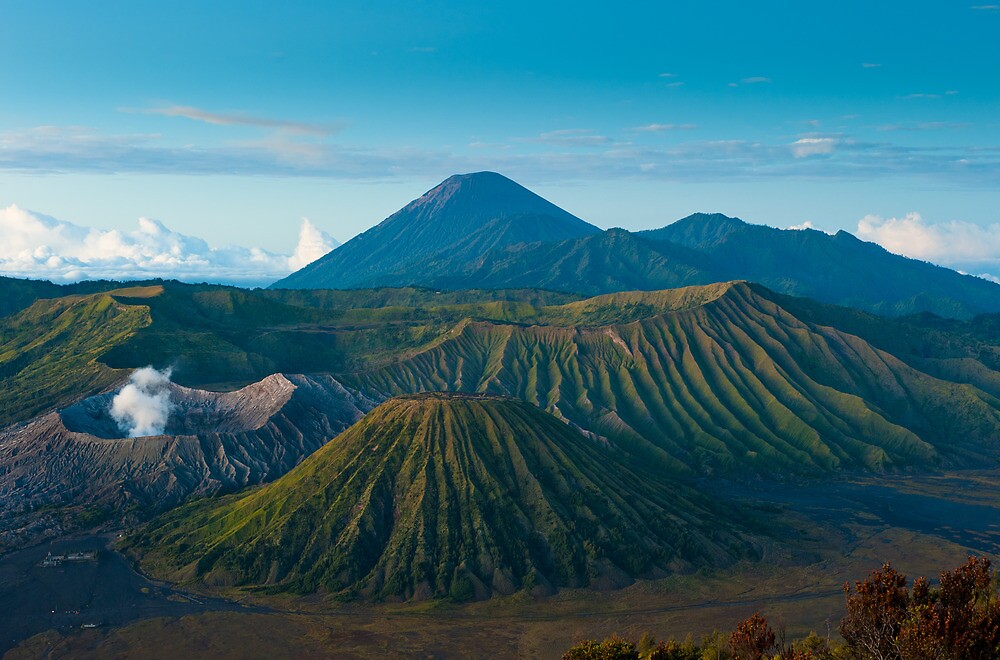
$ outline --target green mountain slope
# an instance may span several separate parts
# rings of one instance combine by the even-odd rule
[[[503,176],[491,171],[452,176],[376,226],[351,240],[320,259],[274,284],[271,288],[351,288],[381,286],[406,286],[418,281],[413,275],[430,269],[446,272],[455,264],[464,263],[491,249],[524,242],[555,241],[598,233],[599,229],[570,214]]]
[[[462,286],[491,287],[537,286],[589,295],[628,290],[652,290],[741,279],[756,282],[783,294],[809,298],[889,316],[929,312],[945,317],[967,319],[982,313],[1000,311],[1000,285],[924,262],[891,254],[876,244],[863,242],[843,231],[834,236],[813,230],[791,231],[750,224],[721,215],[696,214],[662,229],[632,233],[619,229],[571,240],[527,244],[489,250],[476,259],[462,263],[450,262],[451,271],[425,268],[404,278],[407,282],[447,288]]]
[[[154,285],[163,283],[159,281],[123,282],[103,280],[95,280],[61,285],[45,280],[32,280],[0,276],[0,317],[9,316],[27,308],[38,299],[48,299],[76,295],[84,295],[128,287]]]
[[[174,379],[181,385],[229,390],[278,372],[334,375],[341,382],[377,402],[396,395],[441,390],[490,393],[520,398],[678,474],[779,474],[966,464],[997,458],[1000,351],[992,316],[969,323],[926,317],[890,319],[773,293],[760,285],[729,283],[652,292],[616,293],[585,299],[530,290],[446,292],[419,289],[360,291],[257,291],[166,283],[162,287],[45,301],[0,323],[0,386],[12,394],[3,399],[3,424],[19,421],[108,387],[128,369],[149,365],[174,367]]]
[[[165,282],[154,286],[120,288],[97,294],[38,300],[29,308],[0,321],[0,427],[66,406],[123,380],[127,370],[149,365],[173,368],[173,381],[186,386],[231,390],[260,380],[274,373],[332,373],[389,358],[432,342],[465,318],[508,320],[531,317],[537,308],[577,300],[577,296],[531,290],[441,292],[425,289],[386,289],[355,291],[250,291],[232,287]]]
[[[124,305],[107,293],[39,300],[18,314],[0,320],[0,428],[102,391],[124,378],[124,373],[108,367],[98,360],[111,348],[124,342],[151,322],[148,307],[141,305]],[[117,290],[113,292],[138,298],[158,294],[160,286]]]
[[[683,485],[667,483],[652,473],[629,468],[620,452],[577,431],[531,405],[510,399],[440,394],[396,398],[380,406],[277,482],[247,494],[197,502],[165,515],[129,543],[147,568],[172,579],[196,580],[210,586],[268,586],[273,591],[312,592],[317,590],[380,599],[420,599],[447,596],[462,600],[527,589],[545,592],[560,586],[621,586],[635,576],[651,576],[731,561],[751,548],[728,530],[727,517],[710,509]]]
[[[416,289],[387,289],[356,291],[250,291],[229,287],[170,283],[158,297],[143,301],[148,307],[154,324],[107,352],[103,359],[109,366],[125,368],[150,364],[173,367],[175,382],[190,386],[220,386],[226,388],[251,383],[273,373],[331,373],[355,369],[431,343],[465,318],[509,318],[531,313],[535,306],[566,302],[578,298],[556,293],[522,290],[445,292]]]
[[[386,396],[429,389],[503,394],[531,402],[579,426],[682,473],[794,473],[856,468],[872,469],[975,461],[987,456],[995,460],[1000,427],[1000,401],[984,389],[956,377],[957,382],[936,378],[857,337],[829,327],[801,321],[770,299],[768,290],[741,283],[687,289],[692,305],[655,306],[658,294],[647,294],[646,307],[636,307],[644,294],[632,294],[632,307],[620,300],[608,304],[619,312],[629,308],[647,313],[620,323],[604,313],[593,326],[578,315],[574,323],[525,326],[484,321],[464,323],[435,345],[391,365],[343,376],[347,382],[371,395]],[[567,305],[576,309],[592,301]]]

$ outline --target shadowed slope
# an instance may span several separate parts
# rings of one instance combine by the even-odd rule
[[[717,214],[695,214],[662,228],[631,233],[618,228],[603,232],[497,173],[484,172],[453,176],[368,231],[271,287],[286,289],[356,288],[386,286],[423,286],[439,288],[547,288],[591,295],[628,290],[651,290],[737,280],[755,281],[775,291],[892,316],[929,312],[951,318],[969,319],[980,313],[1000,312],[1000,285],[928,263],[896,255],[843,231],[831,236],[816,230],[781,230]]]
[[[565,240],[601,231],[499,174],[487,171],[451,177],[382,222],[313,263],[274,284],[271,288],[348,288],[407,285],[414,281],[414,275],[434,266],[437,261],[462,263],[474,259],[487,250],[524,242]]]
[[[246,495],[195,503],[164,516],[131,543],[146,555],[142,564],[172,578],[198,579],[209,585],[270,585],[277,590],[346,592],[377,598],[419,599],[446,596],[464,600],[525,589],[547,591],[560,586],[622,586],[633,576],[650,576],[698,565],[724,563],[748,547],[727,531],[726,520],[693,497],[685,487],[627,467],[620,452],[586,436],[529,404],[509,399],[442,394],[427,394],[393,399],[379,407],[279,481]]]
[[[1000,311],[1000,288],[997,284],[925,262],[893,254],[876,244],[863,241],[843,230],[831,235],[815,230],[784,230],[749,223],[719,214],[695,214],[660,229],[638,232],[641,238],[689,248],[713,262],[712,274],[716,280],[744,279],[759,283],[778,292],[893,316],[925,311],[952,318],[970,318],[979,313]]]
[[[611,292],[635,290],[655,290],[695,284],[707,284],[719,281],[711,271],[712,265],[709,260],[692,250],[665,242],[647,241],[623,229],[612,229],[598,234],[555,242],[532,243],[484,252],[478,259],[461,263],[453,263],[450,271],[429,269],[422,272],[420,281],[447,288],[459,286],[502,287],[525,285],[592,295]]]

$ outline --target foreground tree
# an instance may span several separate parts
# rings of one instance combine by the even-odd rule
[[[907,618],[910,596],[906,586],[906,576],[898,572],[887,562],[880,570],[873,571],[866,580],[856,582],[853,590],[846,583],[844,587],[847,598],[846,606],[847,612],[840,626],[841,635],[857,656],[865,660],[896,660],[902,657],[898,640],[900,631]]]
[[[936,658],[983,660],[1000,657],[1000,599],[997,595],[997,580],[991,568],[990,559],[971,557],[966,563],[953,571],[941,573],[938,589],[931,589],[925,579],[920,578],[914,584],[909,617],[900,630],[899,642],[902,657],[908,659]]]
[[[920,577],[914,582],[912,593],[906,589],[906,579],[887,563],[864,581],[856,583],[853,592],[847,585],[847,614],[841,624],[841,634],[856,657],[865,660],[984,660],[1000,658],[1000,602],[997,578],[992,569],[989,559],[970,557],[964,565],[941,574],[938,588],[932,588],[926,579]]]
[[[774,652],[777,647],[775,633],[764,617],[756,613],[739,624],[737,628],[730,636],[729,644],[735,660],[760,660],[767,654]]]

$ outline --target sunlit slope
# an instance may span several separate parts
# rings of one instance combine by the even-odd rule
[[[23,311],[0,320],[0,427],[70,403],[85,396],[99,392],[123,378],[123,374],[101,363],[97,360],[112,347],[122,343],[151,322],[148,307],[142,304],[128,305],[120,303],[108,292],[89,295],[39,300]],[[142,287],[121,290],[136,298],[158,294],[161,287]]]
[[[338,380],[372,398],[436,390],[497,393],[524,399],[646,458],[656,458],[681,473],[823,471],[844,468],[882,469],[911,465],[961,464],[996,455],[1000,374],[994,317],[962,322],[929,318],[888,319],[778,295],[756,284],[728,283],[651,292],[623,292],[585,299],[533,290],[446,292],[412,289],[357,291],[258,291],[169,284],[42,301],[0,322],[0,426],[67,404],[111,386],[125,370],[150,364],[174,367],[174,381],[188,386],[233,389],[277,372],[335,374]]]
[[[397,364],[349,377],[357,388],[384,396],[416,391],[451,390],[509,395],[528,401],[639,454],[658,458],[680,472],[709,473],[744,470],[784,473],[962,463],[987,455],[994,456],[1000,431],[1000,401],[972,385],[948,382],[929,376],[859,338],[829,327],[805,324],[745,282],[688,290],[702,293],[703,302],[626,323],[572,327],[471,322],[457,327],[446,340]]]
[[[126,283],[117,281],[101,280],[90,280],[68,284],[58,284],[45,280],[24,279],[0,276],[0,317],[9,316],[27,308],[36,300],[57,298],[74,295],[87,295],[109,291],[126,287],[151,286],[163,283],[159,280],[153,280]]]
[[[728,562],[752,550],[729,530],[733,525],[684,486],[670,483],[664,476],[627,467],[622,452],[585,435],[529,404],[505,398],[427,394],[393,399],[380,406],[277,482],[250,493],[191,504],[162,517],[130,543],[144,557],[143,566],[174,579],[199,580],[214,586],[268,585],[275,591],[311,592],[317,590],[376,598],[417,599],[446,596],[462,600],[525,589],[547,591],[560,586],[622,586],[633,576],[652,576],[675,570]]]
[[[258,380],[274,373],[336,373],[428,344],[465,317],[510,319],[531,313],[535,306],[566,302],[577,298],[563,294],[525,290],[439,292],[423,289],[384,289],[341,291],[250,291],[230,287],[169,283],[161,296],[147,302],[153,323],[106,354],[103,359],[110,366],[124,368],[153,364],[172,367],[174,381],[193,387],[211,386],[234,387]]]

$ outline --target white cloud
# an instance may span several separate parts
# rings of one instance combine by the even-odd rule
[[[865,216],[858,223],[857,235],[861,238],[878,243],[891,252],[950,266],[972,273],[1000,262],[1000,224],[980,225],[968,222],[954,221],[939,223],[926,223],[919,213],[911,212],[900,218],[884,218],[874,215]]]
[[[134,231],[104,230],[80,226],[11,205],[0,210],[0,274],[65,282],[86,279],[142,279],[159,277],[198,282],[203,281],[250,285],[264,285],[284,276],[317,258],[337,245],[336,241],[304,219],[299,234],[299,241],[293,255],[278,254],[256,247],[230,246],[215,248],[200,238],[175,232],[156,220],[140,218]]]
[[[878,126],[877,130],[885,132],[890,131],[929,131],[951,129],[963,129],[971,127],[973,124],[966,122],[952,122],[936,121],[934,122],[906,123],[896,124],[890,124]]]
[[[319,124],[284,120],[245,114],[237,112],[214,112],[191,106],[174,105],[138,110],[122,109],[122,112],[178,117],[199,121],[215,125],[230,126],[248,126],[260,128],[270,128],[297,134],[308,134],[320,136],[326,136],[336,131],[340,126],[336,124]]]
[[[793,153],[796,158],[802,158],[815,155],[827,155],[833,153],[837,145],[837,141],[835,138],[823,137],[809,137],[796,140],[791,146]]]
[[[750,77],[744,78],[740,81],[744,84],[750,84],[771,83],[772,81],[770,78],[761,76]]]
[[[526,138],[519,138],[517,141],[541,143],[560,146],[599,146],[612,142],[609,137],[597,134],[589,129],[562,129],[545,132],[536,137]]]
[[[299,234],[298,244],[293,254],[288,260],[288,264],[291,270],[297,270],[315,261],[339,246],[338,242],[325,232],[314,226],[307,218],[303,218]]]
[[[660,123],[652,123],[647,125],[639,126],[632,128],[631,130],[639,132],[660,132],[682,130],[693,130],[697,128],[697,125],[688,123],[684,124],[674,124],[670,123],[666,124]]]
[[[71,173],[105,174],[126,173],[245,176],[256,175],[325,178],[343,180],[397,180],[402,177],[426,177],[428,172],[452,173],[486,170],[500,171],[515,179],[575,181],[639,176],[672,181],[768,180],[803,177],[853,181],[905,176],[923,181],[995,188],[1000,171],[1000,147],[993,143],[905,144],[898,141],[861,141],[849,135],[801,133],[802,142],[733,140],[699,141],[654,145],[623,142],[597,132],[574,129],[510,139],[501,144],[480,139],[459,151],[449,146],[432,148],[390,147],[375,148],[333,143],[289,144],[287,132],[274,135],[270,139],[220,145],[167,145],[163,136],[143,134],[108,135],[83,127],[44,127],[0,132],[0,171],[38,174]],[[800,157],[827,149],[834,151],[825,157]],[[881,132],[881,136],[908,136],[908,132]]]
[[[866,63],[862,63],[862,67],[870,69],[871,68],[878,68],[882,66],[882,65],[878,63],[864,62]]]
[[[786,229],[794,230],[817,229],[811,221],[806,221],[797,225],[792,225]]]

